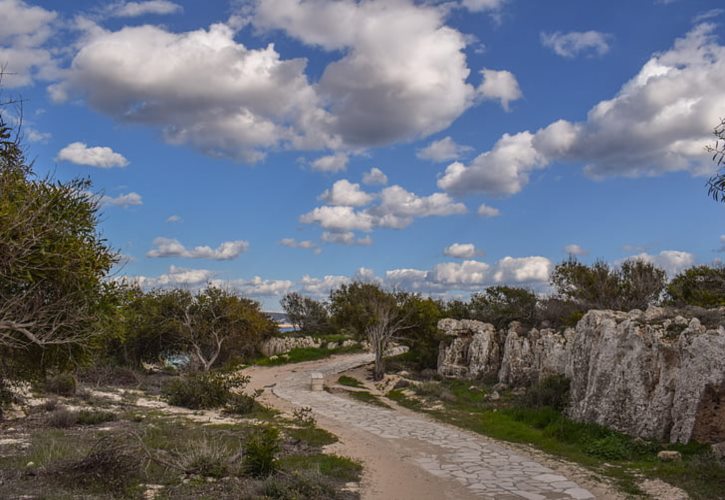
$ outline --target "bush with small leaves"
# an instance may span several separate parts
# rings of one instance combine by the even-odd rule
[[[535,408],[550,407],[558,411],[563,411],[569,403],[570,380],[562,375],[553,375],[544,378],[536,384],[528,388],[522,399],[524,406],[531,408]]]
[[[277,455],[280,450],[280,438],[278,429],[271,426],[267,426],[259,429],[249,436],[246,443],[244,455],[244,467],[246,472],[255,477],[265,477],[270,475],[277,470],[278,466]]]
[[[316,420],[314,416],[310,407],[305,406],[293,410],[293,416],[296,423],[303,426],[315,426]]]
[[[194,409],[210,409],[223,407],[229,402],[235,392],[243,390],[249,382],[249,377],[237,374],[206,372],[197,373],[169,382],[162,390],[162,394],[170,405]]]
[[[77,388],[77,383],[75,377],[70,373],[60,373],[46,379],[44,387],[47,392],[62,396],[71,396],[75,395]]]

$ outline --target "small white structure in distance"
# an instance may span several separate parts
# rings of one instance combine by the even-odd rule
[[[323,391],[323,373],[316,372],[311,374],[310,381],[311,379],[311,391]]]

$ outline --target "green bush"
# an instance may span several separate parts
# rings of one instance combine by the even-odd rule
[[[242,391],[249,382],[249,377],[233,374],[209,373],[196,373],[185,377],[171,381],[162,388],[162,395],[170,405],[194,409],[210,409],[223,407],[231,401],[234,404],[246,404],[239,395],[231,391]]]
[[[77,383],[73,374],[69,373],[60,373],[46,379],[44,387],[47,392],[63,396],[71,396],[76,393]]]
[[[80,425],[96,425],[117,420],[117,415],[110,411],[94,411],[82,410],[77,413],[77,423]]]
[[[46,420],[46,424],[51,427],[60,429],[72,427],[78,423],[78,413],[65,409],[60,409],[50,413]]]
[[[611,434],[603,438],[594,441],[584,448],[586,453],[601,458],[608,460],[622,460],[632,458],[633,450],[631,446],[631,440],[615,434]]]
[[[470,299],[470,310],[473,319],[493,324],[497,329],[506,329],[512,321],[518,321],[525,326],[531,327],[535,324],[537,309],[537,298],[535,294],[528,290],[522,288],[503,286],[496,286],[488,288],[481,293],[475,294]]]
[[[567,406],[569,402],[570,381],[564,375],[553,375],[544,378],[538,383],[528,388],[522,399],[522,404],[530,408],[535,408],[550,407],[558,411],[563,411]]]
[[[669,302],[677,306],[697,306],[705,308],[713,308],[725,306],[725,266],[712,267],[704,265],[690,268],[677,275],[667,286],[667,298]]]
[[[247,439],[244,456],[244,467],[246,472],[255,477],[265,477],[270,475],[277,470],[278,466],[277,454],[280,450],[280,440],[279,431],[276,427],[267,426],[257,430]]]
[[[334,484],[324,478],[321,474],[310,471],[298,472],[296,471],[289,474],[281,475],[268,478],[263,484],[260,493],[263,498],[285,500],[333,500],[340,497]]]

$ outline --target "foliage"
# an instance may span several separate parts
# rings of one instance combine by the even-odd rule
[[[679,307],[688,305],[706,308],[713,308],[725,306],[725,266],[709,266],[703,265],[690,268],[675,276],[667,286],[667,301]]]
[[[222,478],[227,474],[232,453],[227,445],[220,440],[211,439],[205,436],[205,437],[191,441],[179,455],[183,457],[178,465],[188,473],[192,473],[205,477]]]
[[[62,182],[49,178],[37,179],[10,127],[3,119],[0,108],[0,357],[3,369],[15,377],[34,378],[50,368],[68,366],[88,353],[112,304],[110,291],[114,288],[104,279],[117,257],[97,231],[99,198],[89,193],[91,186],[89,180],[79,179]]]
[[[718,170],[708,181],[708,194],[713,197],[716,201],[725,202],[725,119],[721,119],[721,123],[714,128],[713,133],[716,139],[713,146],[708,146],[707,150],[713,154],[712,158],[716,165]]]
[[[293,410],[293,416],[294,420],[298,425],[305,426],[316,426],[316,420],[310,407],[304,406],[305,407],[300,407]]]
[[[417,370],[437,368],[438,350],[439,346],[444,336],[437,328],[438,321],[445,317],[438,302],[430,298],[424,298],[417,294],[402,295],[402,307],[407,318],[409,328],[407,328],[399,340],[410,348],[406,358]]]
[[[329,312],[325,304],[312,298],[303,296],[296,292],[292,292],[285,295],[280,302],[283,309],[287,315],[291,324],[298,330],[308,334],[322,334],[329,333],[332,329]]]
[[[550,407],[558,411],[563,411],[569,403],[569,397],[570,381],[562,375],[552,375],[543,379],[536,384],[529,387],[521,400],[525,406],[531,408],[535,408]]]
[[[351,332],[359,339],[366,339],[367,328],[375,321],[374,314],[369,305],[372,298],[379,298],[383,300],[389,300],[390,294],[374,283],[354,282],[348,284],[344,284],[332,291],[330,295],[329,305],[332,323],[339,330],[346,330]]]
[[[63,396],[71,396],[75,394],[77,389],[77,383],[73,374],[65,372],[47,378],[44,385],[44,389],[48,392]]]
[[[536,318],[537,299],[535,294],[528,290],[521,288],[505,286],[496,286],[485,289],[482,293],[474,294],[470,301],[470,308],[473,319],[493,324],[496,328],[503,329],[507,328],[512,321],[518,321],[527,326],[533,326]]]
[[[255,477],[265,477],[270,475],[278,469],[278,464],[277,455],[280,450],[280,445],[279,430],[271,426],[265,426],[255,431],[247,440],[245,447],[244,460],[244,464],[246,472]]]
[[[559,298],[572,301],[586,309],[607,309],[620,310],[643,309],[658,300],[665,286],[666,278],[665,272],[650,263],[639,259],[626,260],[619,268],[613,268],[602,260],[588,266],[571,258],[556,266],[550,278],[552,286],[556,289]]]
[[[280,465],[283,470],[309,470],[317,472],[324,476],[347,482],[359,481],[363,469],[360,464],[349,458],[335,455],[319,454],[311,455],[296,455],[285,457],[280,460]]]
[[[365,385],[356,378],[344,375],[343,375],[338,378],[338,384],[349,387],[359,388],[363,388]]]
[[[242,391],[249,382],[249,377],[236,374],[213,373],[195,373],[172,381],[162,388],[162,393],[169,404],[194,409],[210,409],[222,407],[235,400],[234,391]]]

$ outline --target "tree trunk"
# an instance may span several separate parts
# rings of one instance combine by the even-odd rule
[[[375,362],[373,376],[373,381],[380,381],[384,379],[385,373],[385,366],[384,353],[385,349],[382,341],[376,342],[375,351]]]

